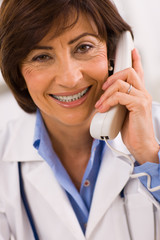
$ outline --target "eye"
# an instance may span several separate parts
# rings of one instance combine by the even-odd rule
[[[52,59],[49,55],[45,54],[43,54],[33,57],[32,61],[45,62],[50,61],[48,60]]]
[[[76,52],[79,53],[86,53],[93,48],[93,46],[89,44],[81,44],[81,45],[77,47]]]

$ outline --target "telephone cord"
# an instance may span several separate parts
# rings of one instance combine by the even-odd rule
[[[114,148],[109,144],[107,140],[109,140],[105,137],[103,138],[102,138],[105,142],[108,147],[114,152],[123,156],[129,160],[130,161],[128,161],[131,166],[131,172],[130,177],[133,178],[137,178],[145,176],[147,177],[147,188],[150,192],[154,192],[160,190],[160,186],[158,186],[151,188],[151,176],[147,173],[144,172],[142,173],[133,174],[134,166],[134,162],[133,160],[129,155],[122,152]]]

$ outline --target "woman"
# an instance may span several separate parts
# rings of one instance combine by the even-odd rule
[[[0,167],[1,171],[0,180],[0,233],[1,239],[10,239],[11,235],[17,240],[36,239],[93,239],[127,239],[154,239],[158,232],[158,226],[160,190],[151,193],[140,182],[146,183],[146,179],[134,180],[130,178],[130,166],[122,160],[122,156],[117,156],[105,146],[103,141],[93,140],[89,132],[90,122],[95,112],[105,112],[119,103],[126,106],[128,114],[121,132],[123,143],[119,137],[112,141],[114,145],[121,148],[126,146],[136,161],[134,172],[148,172],[152,177],[153,188],[158,185],[159,147],[153,128],[151,98],[144,86],[142,69],[139,54],[135,48],[132,53],[133,68],[123,70],[109,77],[110,61],[114,56],[117,41],[123,31],[131,30],[118,13],[114,5],[108,0],[62,0],[58,1],[50,0],[21,1],[17,0],[10,1],[4,0],[2,4],[0,24],[1,68],[4,79],[11,89],[18,103],[27,113],[19,121],[9,123],[0,133]],[[153,106],[153,111],[156,121],[156,126],[160,126],[160,117],[156,117],[160,108],[158,104]]]

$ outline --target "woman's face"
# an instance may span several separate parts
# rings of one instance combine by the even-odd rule
[[[108,74],[108,67],[106,42],[99,38],[97,28],[93,21],[88,17],[82,14],[81,14],[78,21],[74,27],[68,29],[58,36],[54,38],[53,37],[55,29],[54,26],[46,36],[35,47],[29,54],[21,65],[21,71],[27,85],[30,94],[33,100],[40,110],[44,119],[46,124],[62,124],[68,126],[76,126],[88,123],[89,124],[91,116],[94,111],[94,105],[102,93],[102,85],[107,78]]]

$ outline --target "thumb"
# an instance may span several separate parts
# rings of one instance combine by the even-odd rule
[[[143,69],[141,61],[141,58],[137,49],[135,47],[132,51],[132,66],[140,78],[143,83],[144,83],[144,76]]]

